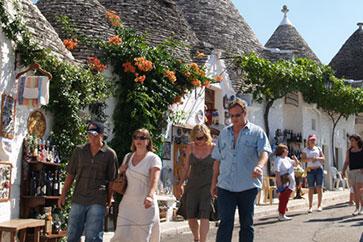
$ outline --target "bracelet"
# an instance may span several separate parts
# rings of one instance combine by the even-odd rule
[[[260,165],[255,166],[259,168],[262,170],[263,170],[263,167]]]
[[[153,195],[151,194],[149,194],[145,197],[148,197],[152,199],[154,199]]]

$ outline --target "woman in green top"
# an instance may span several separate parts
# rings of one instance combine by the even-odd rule
[[[191,136],[192,141],[187,148],[186,158],[179,184],[179,187],[178,191],[180,196],[183,195],[181,200],[183,208],[185,208],[185,211],[183,215],[188,221],[189,225],[194,237],[194,241],[198,241],[205,242],[207,238],[207,234],[209,230],[209,220],[211,212],[210,200],[211,201],[210,189],[213,173],[213,165],[214,161],[211,156],[214,146],[208,127],[203,124],[200,125],[197,125],[192,129]],[[183,184],[188,177],[188,181],[184,192],[183,190]],[[198,223],[198,219],[200,219],[200,226]],[[190,175],[188,176],[189,172],[190,170]]]

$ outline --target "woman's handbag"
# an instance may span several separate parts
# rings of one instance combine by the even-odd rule
[[[209,221],[217,221],[219,220],[218,209],[218,204],[217,199],[215,199],[211,198],[210,201],[211,210],[210,215]]]
[[[113,191],[118,193],[122,195],[124,195],[126,191],[127,187],[126,171],[125,171],[121,173],[120,173],[117,178],[113,183],[112,185],[112,189]],[[126,160],[125,165],[128,165],[129,161],[131,157],[132,153],[128,153],[127,156]]]

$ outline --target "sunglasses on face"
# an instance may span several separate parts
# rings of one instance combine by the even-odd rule
[[[234,118],[234,117],[238,118],[242,116],[243,112],[242,113],[234,114],[230,114],[230,118]]]
[[[194,138],[198,141],[201,141],[205,139],[205,136],[201,136],[203,137],[198,137]]]
[[[135,135],[133,138],[135,139],[133,140],[146,140],[149,138],[145,136],[139,136]]]

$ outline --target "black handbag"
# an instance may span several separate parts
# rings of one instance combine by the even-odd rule
[[[219,220],[218,209],[218,200],[216,199],[211,198],[210,201],[211,210],[210,215],[209,221],[219,221],[220,219]]]

